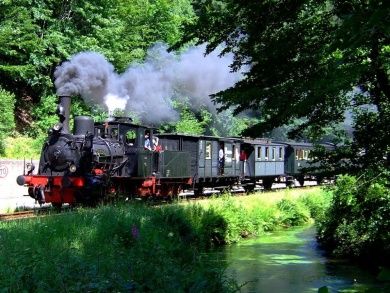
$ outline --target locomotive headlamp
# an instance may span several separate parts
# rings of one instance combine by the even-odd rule
[[[69,171],[72,173],[76,172],[77,168],[76,165],[72,164],[69,166]]]
[[[57,132],[61,131],[63,127],[63,124],[61,123],[57,123],[53,126],[53,130]]]
[[[35,168],[35,165],[32,163],[27,163],[26,165],[26,169],[29,175],[30,174],[34,171]]]

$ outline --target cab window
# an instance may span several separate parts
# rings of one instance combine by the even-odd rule
[[[135,144],[136,136],[136,132],[133,130],[128,130],[126,133],[125,137],[125,141],[127,145],[132,146]]]
[[[111,128],[110,133],[110,135],[112,139],[116,139],[117,141],[118,137],[118,128],[114,127],[116,128]]]

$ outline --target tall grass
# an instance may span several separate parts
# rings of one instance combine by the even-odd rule
[[[322,217],[324,211],[329,205],[331,198],[331,194],[325,190],[318,187],[305,190],[298,190],[288,189],[274,192],[258,193],[247,196],[237,197],[226,194],[220,197],[201,202],[201,206],[209,211],[213,211],[213,213],[223,219],[223,223],[220,224],[218,229],[214,229],[216,234],[215,243],[231,243],[239,241],[240,239],[252,236],[258,236],[265,232],[283,228],[311,223],[314,219]]]
[[[305,198],[287,193],[280,196],[274,196],[267,193],[245,197],[232,197],[228,195],[200,204],[181,204],[153,207],[138,204],[100,207],[94,210],[81,210],[73,214],[63,214],[36,219],[0,223],[0,291],[9,292],[82,292],[86,291],[99,292],[147,291],[160,292],[226,292],[238,290],[235,282],[225,276],[223,263],[207,263],[200,252],[204,251],[211,246],[234,242],[246,237],[282,227],[301,224],[310,221],[311,210],[305,203]],[[325,197],[320,190],[315,191]]]
[[[170,227],[164,224],[175,222],[171,215],[176,215],[174,206],[168,209],[150,208],[137,205],[122,207],[103,207],[96,210],[87,210],[72,214],[45,217],[37,220],[27,220],[1,223],[0,254],[0,290],[7,292],[84,292],[88,291],[99,292],[145,291],[162,292],[182,292],[186,291],[217,292],[229,291],[229,282],[222,279],[223,266],[219,265],[208,266],[201,258],[197,246],[191,242],[191,230],[186,230],[185,222]],[[178,209],[178,222],[182,220]]]

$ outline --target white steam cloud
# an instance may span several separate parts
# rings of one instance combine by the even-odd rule
[[[233,56],[228,54],[219,58],[219,52],[215,51],[205,56],[205,45],[191,48],[182,54],[168,53],[166,45],[158,44],[148,50],[144,64],[131,64],[123,74],[116,73],[113,65],[107,61],[103,55],[93,52],[83,52],[75,55],[56,69],[54,76],[58,95],[81,95],[88,104],[106,106],[110,114],[116,109],[137,114],[143,122],[157,123],[163,121],[176,120],[178,115],[172,107],[172,100],[186,98],[194,109],[204,106],[211,110],[216,109],[209,96],[220,91],[231,87],[243,77],[243,73],[231,72],[229,65],[233,62]]]

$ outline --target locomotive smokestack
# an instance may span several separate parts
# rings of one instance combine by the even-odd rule
[[[69,96],[60,96],[59,99],[57,110],[57,114],[61,123],[63,124],[62,133],[69,133],[69,121],[70,113],[71,97]]]

